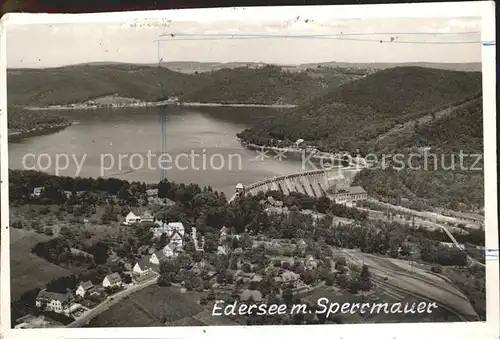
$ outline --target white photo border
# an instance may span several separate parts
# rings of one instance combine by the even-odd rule
[[[1,282],[0,295],[1,307],[0,320],[2,337],[11,338],[195,338],[248,338],[257,336],[272,337],[288,337],[327,336],[341,338],[366,338],[367,332],[378,338],[465,338],[498,338],[500,313],[499,300],[499,273],[498,258],[486,261],[487,321],[471,323],[438,323],[384,324],[265,326],[144,327],[131,328],[12,329],[10,318],[10,270],[8,174],[7,110],[7,76],[6,29],[12,26],[42,24],[71,23],[90,23],[99,24],[114,23],[161,24],[166,20],[204,22],[234,20],[244,21],[287,20],[298,16],[311,18],[315,20],[366,18],[477,17],[481,19],[482,41],[494,42],[482,45],[483,117],[484,144],[485,224],[486,249],[498,250],[498,234],[496,148],[496,121],[495,6],[493,1],[474,2],[424,3],[367,5],[303,6],[193,9],[83,14],[7,14],[0,20],[0,111],[1,215]]]

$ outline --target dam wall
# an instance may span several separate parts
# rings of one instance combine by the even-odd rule
[[[255,195],[261,192],[276,191],[280,191],[287,195],[293,192],[298,192],[313,197],[318,198],[325,195],[328,189],[335,185],[344,186],[349,186],[355,176],[362,168],[354,166],[352,167],[337,167],[326,169],[322,169],[296,173],[270,178],[250,184],[244,187],[245,195]],[[230,199],[230,203],[237,196],[235,195]]]

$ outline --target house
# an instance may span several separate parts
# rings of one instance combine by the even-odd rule
[[[307,247],[307,242],[306,244],[305,240],[301,239],[297,241],[296,245],[299,250],[305,250]]]
[[[225,246],[218,246],[217,250],[217,254],[220,255],[226,255],[228,254],[227,247]]]
[[[153,189],[148,189],[147,188],[146,193],[148,197],[149,198],[154,198],[158,197],[158,189],[156,188],[151,188]]]
[[[102,286],[106,288],[106,287],[110,287],[121,286],[122,283],[120,275],[117,273],[113,273],[108,275],[103,279]]]
[[[154,222],[154,217],[147,211],[140,217],[140,221],[143,222],[152,222],[150,223]]]
[[[145,257],[144,257],[135,264],[132,271],[135,273],[140,275],[145,274],[152,271],[152,266],[150,260],[152,259]]]
[[[204,246],[205,240],[204,242],[204,237],[201,237],[201,244],[199,243],[197,233],[197,229],[194,227],[192,227],[191,231],[191,235],[196,251],[204,251]]]
[[[151,256],[149,260],[150,263],[155,265],[159,265],[161,261],[169,258],[176,257],[178,252],[174,245],[170,244],[168,244],[161,250],[154,252]]]
[[[219,236],[219,243],[223,242],[227,237],[228,235],[228,231],[229,231],[227,227],[225,226],[224,226],[220,229]]]
[[[87,281],[85,282],[81,282],[76,290],[75,294],[82,297],[82,298],[86,296],[87,295],[93,294],[95,291],[95,287],[91,281]]]
[[[336,204],[344,204],[367,199],[367,192],[360,186],[347,186],[349,187],[337,188],[333,186],[332,193],[328,194],[329,198],[333,200]]]
[[[175,247],[175,249],[180,250],[183,248],[183,239],[182,237],[176,229],[169,240],[169,244],[172,244],[173,247]]]
[[[162,237],[160,236],[165,233],[168,237],[172,237],[175,231],[176,232],[182,237],[180,238],[184,237],[185,232],[184,225],[180,222],[174,222],[166,223],[162,221],[155,221],[155,226],[152,230],[153,233],[156,238]]]
[[[246,302],[244,301],[257,302],[261,302],[262,300],[262,294],[260,291],[256,290],[251,290],[247,289],[243,291],[240,296],[240,301]]]
[[[163,254],[168,258],[174,257],[177,256],[178,252],[178,250],[175,246],[174,244],[170,243],[169,244],[165,246],[162,250]]]
[[[161,261],[167,259],[167,257],[162,250],[158,250],[151,254],[149,261],[150,264],[159,265]]]
[[[309,269],[313,269],[317,268],[318,264],[313,256],[309,254],[306,258],[304,263],[306,268]]]
[[[36,299],[35,303],[37,307],[43,310],[50,311],[58,313],[63,313],[69,308],[70,304],[70,299],[68,294],[64,294],[53,292],[49,292],[44,289],[39,292]]]
[[[70,199],[72,196],[73,195],[71,191],[64,191],[63,194],[65,195],[66,199]]]
[[[271,196],[269,196],[266,202],[266,204],[268,204],[273,207],[277,207],[279,208],[283,207],[283,202],[278,200],[276,200]]]
[[[238,183],[235,188],[235,196],[238,197],[243,196],[244,194],[245,189],[242,183]]]
[[[291,271],[286,271],[282,273],[280,277],[282,282],[287,284],[296,282],[300,277],[300,275],[295,273]]]
[[[261,275],[257,274],[255,274],[252,279],[251,281],[256,282],[261,282],[263,279]]]
[[[141,218],[140,217],[135,215],[133,212],[129,212],[125,218],[124,224],[127,225],[132,225],[141,222]]]
[[[42,196],[44,192],[44,187],[37,187],[33,189],[33,194],[32,192],[31,197],[36,198],[38,198]]]
[[[167,236],[171,237],[174,233],[175,232],[176,232],[182,237],[183,237],[185,233],[185,229],[183,223],[181,222],[169,222],[167,226]]]

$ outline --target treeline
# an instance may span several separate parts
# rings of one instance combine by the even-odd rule
[[[284,70],[279,66],[267,65],[260,68],[250,68],[246,67],[231,69],[223,69],[205,74],[210,78],[210,84],[182,96],[180,100],[188,102],[226,103],[271,104],[299,104],[314,97],[355,77],[344,74],[338,69],[336,73],[330,72],[321,72],[320,76],[310,76],[310,72],[292,72]]]
[[[51,175],[43,172],[28,170],[13,170],[9,169],[9,176],[10,202],[14,204],[36,203],[37,204],[66,204],[73,205],[85,203],[94,204],[103,203],[109,195],[113,195],[118,199],[127,201],[132,205],[136,205],[139,198],[145,194],[148,187],[145,183],[131,182],[114,178],[96,178],[68,177]],[[35,187],[43,187],[44,191],[38,199],[31,196]],[[66,192],[72,193],[67,196]]]
[[[108,251],[109,248],[107,244],[102,242],[98,242],[90,246],[85,246],[82,241],[83,239],[73,237],[72,231],[66,227],[63,227],[61,231],[61,236],[49,240],[45,242],[38,243],[32,248],[32,253],[48,261],[61,266],[69,266],[74,265],[80,267],[82,266],[88,269],[92,268],[99,264],[104,264],[109,256]]]
[[[113,94],[145,101],[160,101],[174,96],[183,101],[227,103],[278,104],[298,103],[322,93],[329,87],[335,87],[342,83],[359,77],[358,74],[345,74],[340,70],[316,70],[315,75],[308,72],[289,72],[277,66],[265,66],[261,68],[242,67],[231,69],[222,69],[206,73],[186,74],[173,71],[167,68],[128,64],[111,64],[109,65],[76,65],[42,70],[32,69],[8,71],[9,100],[10,104],[49,106],[47,105],[78,103]]]
[[[167,99],[173,96],[179,96],[191,90],[208,84],[209,79],[203,75],[194,75],[178,73],[162,67],[155,67],[127,64],[111,64],[109,65],[77,65],[46,69],[9,70],[7,81],[9,89],[9,104],[45,106],[61,104],[79,103],[105,96],[116,94],[120,96],[138,99],[146,101],[158,101]]]
[[[70,123],[66,118],[44,111],[27,111],[19,107],[13,106],[9,106],[8,109],[7,119],[9,134],[14,133],[22,134],[30,131],[34,131],[38,129],[54,128]]]

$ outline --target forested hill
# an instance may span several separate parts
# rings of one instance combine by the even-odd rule
[[[364,74],[357,74],[339,69],[309,69],[299,73],[284,70],[277,66],[267,65],[260,68],[243,68],[223,69],[205,74],[210,78],[210,84],[206,86],[182,96],[182,100],[189,102],[246,103],[277,104],[299,104],[321,94],[346,82],[362,77]]]
[[[430,148],[428,157],[414,157],[410,164],[405,161],[404,166],[398,171],[391,168],[365,170],[358,174],[353,184],[360,185],[366,189],[371,196],[390,202],[421,210],[436,207],[465,211],[478,211],[484,206],[483,143],[483,121],[482,98],[478,98],[451,110],[448,115],[414,126],[413,131],[406,132],[388,140],[384,140],[385,154],[402,154],[406,160],[410,159],[408,154],[419,154],[419,148],[424,146]],[[465,155],[462,165],[458,156],[460,151]],[[438,159],[437,165],[434,156]]]
[[[342,150],[354,151],[397,125],[419,117],[431,114],[479,96],[481,92],[481,72],[464,72],[415,67],[397,67],[377,72],[355,81],[349,82],[303,104],[293,110],[260,123],[239,135],[242,139],[257,144],[271,144],[281,140],[292,142],[300,138],[325,150],[337,151]]]
[[[209,80],[206,76],[183,74],[164,68],[126,64],[108,64],[106,65],[79,65],[45,69],[17,69],[8,71],[8,101],[9,105],[43,106],[61,104],[78,103],[112,94],[148,101],[164,100],[170,96],[179,96],[194,88],[198,88],[207,84]]]
[[[296,104],[309,99],[348,81],[362,77],[366,72],[354,72],[338,68],[310,69],[299,72],[291,72],[271,65],[255,68],[243,67],[196,74],[184,74],[161,67],[127,64],[85,64],[57,68],[41,69],[12,69],[8,71],[8,99],[10,105],[41,106],[60,104],[80,103],[85,101],[112,94],[147,101],[159,101],[174,96],[185,102],[269,104],[281,103],[286,104]]]

